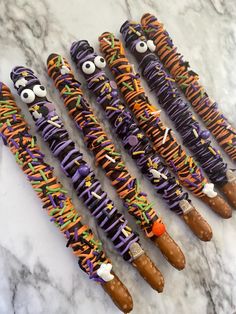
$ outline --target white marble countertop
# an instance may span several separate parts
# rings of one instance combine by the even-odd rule
[[[207,87],[209,94],[218,101],[222,110],[235,125],[236,113],[236,75],[234,69],[236,62],[236,8],[234,0],[184,0],[180,1],[168,0],[98,0],[77,0],[63,1],[43,0],[39,1],[15,0],[0,0],[0,20],[1,24],[0,41],[0,79],[14,89],[8,75],[14,65],[26,65],[31,67],[41,76],[42,80],[48,87],[52,100],[56,102],[73,138],[78,144],[91,164],[94,165],[92,157],[86,150],[81,138],[67,114],[59,97],[46,73],[45,62],[48,55],[53,51],[69,57],[68,51],[73,40],[78,39],[86,39],[97,46],[97,38],[103,31],[111,31],[118,34],[121,24],[127,19],[139,20],[143,13],[148,12],[156,14],[165,25],[175,42]],[[90,281],[80,270],[70,250],[65,248],[65,241],[49,220],[40,203],[8,149],[1,144],[0,151],[0,314],[86,314],[120,313],[99,286]],[[206,207],[194,200],[200,211],[212,226],[215,238],[209,243],[202,243],[191,234],[183,223],[173,214],[166,210],[163,201],[158,199],[148,182],[140,174],[126,153],[122,151],[131,171],[141,180],[142,186],[161,214],[168,226],[169,231],[184,251],[187,261],[186,269],[180,272],[168,265],[154,246],[141,236],[143,245],[161,270],[165,278],[164,293],[157,295],[141,278],[133,268],[124,262],[112,249],[100,230],[97,230],[118,274],[131,292],[134,302],[133,314],[200,314],[232,314],[236,312],[236,249],[235,245],[236,231],[236,215],[228,221],[219,218]],[[80,201],[76,199],[69,180],[62,175],[58,163],[52,156],[47,147],[39,140],[43,151],[66,187],[73,196],[74,201],[84,216],[84,221],[88,222],[96,229],[94,222]],[[122,205],[101,170],[97,169],[104,186],[119,208],[123,210]],[[32,120],[22,103],[18,102],[31,126]],[[133,218],[128,219],[137,231]],[[103,116],[93,101],[99,115]]]

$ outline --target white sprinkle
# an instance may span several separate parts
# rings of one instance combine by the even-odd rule
[[[102,200],[102,197],[96,193],[95,192],[91,192],[91,194],[95,197],[100,200],[101,198]]]
[[[50,120],[47,120],[48,123],[58,128],[62,128],[60,127],[62,126],[57,123]]]
[[[58,116],[55,116],[51,118],[51,121],[54,121],[58,119]]]
[[[193,129],[193,132],[196,138],[198,138],[198,134],[196,130],[197,129]]]
[[[165,174],[161,173],[162,178],[166,180],[167,178],[167,176]]]
[[[168,128],[166,128],[166,129],[162,143],[163,145],[165,143],[168,133],[170,129]]]
[[[230,129],[231,127],[230,123],[226,128],[226,129]]]
[[[112,163],[116,163],[116,162],[113,158],[106,154],[105,157],[111,161]]]
[[[110,45],[111,45],[111,43],[108,39],[104,38],[102,39],[106,42]]]

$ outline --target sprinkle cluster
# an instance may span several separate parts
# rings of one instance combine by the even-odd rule
[[[179,93],[174,84],[173,80],[164,70],[162,65],[154,54],[148,49],[144,52],[139,52],[137,48],[140,43],[146,46],[146,40],[140,25],[127,22],[122,27],[121,31],[124,37],[126,43],[138,61],[142,70],[144,76],[147,80],[150,87],[156,94],[161,105],[166,111],[171,120],[174,122],[176,128],[183,138],[183,142],[192,152],[212,182],[220,186],[225,185],[228,181],[226,173],[227,171],[227,165],[223,160],[219,152],[211,144],[211,142],[208,138],[210,134],[208,131],[201,130],[201,127],[192,114],[187,103],[183,101]]]
[[[55,111],[55,107],[46,97],[46,93],[37,93],[41,86],[45,90],[32,70],[22,67],[15,67],[11,73],[11,77],[21,98],[27,102],[28,96],[33,92],[37,94],[33,102],[28,102],[29,110],[34,118],[37,129],[42,135],[44,141],[48,143],[53,155],[57,157],[60,161],[61,167],[65,174],[72,179],[73,185],[79,198],[83,201],[97,221],[99,226],[104,230],[108,238],[110,238],[118,252],[122,255],[125,260],[132,261],[132,256],[129,249],[132,243],[140,241],[138,235],[134,233],[128,225],[124,215],[118,212],[112,200],[108,198],[107,193],[103,191],[100,182],[96,179],[95,175],[83,158],[83,156],[75,146],[75,144],[70,138],[68,132],[65,128],[62,121]],[[69,95],[70,91],[66,88],[65,95]],[[21,82],[24,78],[24,83]]]
[[[110,263],[103,252],[101,242],[95,239],[91,229],[87,226],[82,224],[81,217],[77,212],[63,187],[54,175],[52,167],[44,161],[44,157],[36,143],[36,138],[29,133],[29,128],[20,112],[8,87],[1,83],[0,86],[0,133],[4,142],[15,156],[16,161],[25,173],[34,190],[43,203],[43,207],[47,212],[50,217],[50,221],[54,223],[64,235],[68,241],[66,246],[71,247],[74,253],[79,258],[79,267],[90,276],[90,279],[100,282],[105,282],[97,275],[97,271],[102,263]]]
[[[48,71],[49,75],[53,80],[61,95],[72,119],[76,122],[76,125],[82,132],[88,147],[94,154],[97,162],[104,170],[109,179],[112,181],[112,185],[116,188],[117,192],[122,199],[130,214],[134,216],[137,222],[145,232],[148,237],[152,237],[154,235],[152,225],[155,224],[155,235],[160,236],[166,230],[160,218],[158,218],[153,209],[151,204],[149,204],[145,194],[140,191],[139,185],[136,179],[132,177],[128,170],[125,166],[121,156],[116,150],[115,146],[104,131],[101,125],[94,114],[91,107],[84,97],[80,87],[80,83],[76,81],[69,64],[66,59],[60,57],[62,56],[55,55],[48,63]],[[68,70],[66,74],[62,74],[61,70],[64,64]]]
[[[218,104],[209,97],[206,91],[199,81],[199,76],[195,72],[191,70],[188,62],[183,60],[183,56],[177,51],[177,47],[175,47],[169,33],[164,28],[163,24],[154,16],[150,14],[145,14],[143,17],[141,22],[144,30],[148,38],[154,41],[156,48],[156,53],[166,68],[174,78],[176,82],[192,105],[195,110],[205,123],[206,127],[210,130],[227,154],[234,160],[236,160],[236,129],[232,127],[225,116],[220,111],[218,108]]]

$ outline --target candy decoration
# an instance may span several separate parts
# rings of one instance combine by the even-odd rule
[[[17,106],[9,89],[5,84],[0,83],[0,133],[5,143],[15,157],[16,161],[26,175],[34,190],[43,203],[43,207],[47,212],[50,217],[50,221],[54,223],[64,235],[67,240],[67,247],[71,248],[74,254],[78,259],[79,266],[84,272],[88,274],[90,279],[101,284],[122,312],[127,312],[131,311],[133,306],[132,299],[127,289],[115,274],[109,277],[100,277],[99,274],[100,265],[112,265],[103,251],[101,242],[95,239],[91,229],[86,225],[82,224],[81,217],[78,213],[63,187],[54,174],[53,169],[49,164],[44,161],[44,157],[36,143],[36,138],[29,133],[29,127],[20,112],[20,110]]]
[[[107,193],[103,191],[100,182],[96,179],[95,175],[83,158],[83,156],[75,146],[75,144],[69,137],[68,131],[65,128],[62,121],[54,109],[40,119],[35,121],[37,129],[42,135],[44,141],[48,143],[53,155],[60,160],[62,170],[66,175],[72,179],[73,185],[78,195],[96,219],[98,224],[104,231],[113,244],[118,253],[122,256],[125,261],[133,263],[133,257],[130,251],[130,247],[134,243],[139,244],[139,236],[129,227],[128,222],[123,215],[116,208],[112,200],[108,198]],[[38,79],[34,74],[32,70],[20,66],[13,69],[11,73],[11,77],[14,82],[22,77],[22,72],[27,82],[26,86],[17,90],[20,96],[25,92],[25,88],[33,90],[37,83],[41,85]],[[145,253],[139,258],[146,263],[146,272],[155,275],[155,279],[150,284],[158,291],[162,291],[164,282],[162,275]],[[38,96],[33,103],[28,104],[30,113],[32,108],[37,108],[38,111],[50,102],[45,96],[41,97]],[[143,275],[143,270],[136,269]]]
[[[60,71],[60,66],[57,61],[62,57],[55,54],[51,54],[48,59],[48,71],[49,75],[54,81],[55,85],[60,92],[65,105],[69,112],[70,117],[75,121],[77,127],[81,132],[88,147],[94,155],[97,163],[103,168],[107,176],[111,181],[118,194],[123,201],[128,211],[135,219],[147,237],[152,239],[156,244],[157,238],[152,232],[152,226],[155,221],[159,219],[152,206],[148,201],[145,194],[140,189],[137,179],[130,174],[119,152],[117,152],[115,147],[111,140],[107,136],[97,118],[94,114],[90,105],[86,100],[80,88],[80,83],[76,80],[66,59],[63,58],[63,62],[70,68],[70,73],[65,76],[61,76]],[[179,248],[166,231],[164,235],[159,235],[159,243],[165,237],[168,241],[169,245],[165,246],[163,254],[167,255],[171,264],[178,268],[184,267],[184,261],[183,254]],[[176,264],[177,258],[182,264]],[[158,243],[161,252],[163,247]],[[69,87],[70,93],[66,93]],[[79,98],[79,107],[77,105]]]
[[[178,52],[177,47],[175,47],[169,33],[164,28],[163,24],[154,16],[148,13],[142,16],[141,23],[146,35],[149,39],[153,40],[155,47],[155,51],[157,55],[166,68],[171,74],[175,80],[175,81],[181,89],[195,110],[205,123],[206,127],[210,130],[226,153],[235,161],[236,159],[236,129],[230,124],[226,118],[220,111],[216,102],[211,99],[204,88],[200,83],[198,74],[189,69],[189,63],[183,59],[183,55]]]
[[[189,200],[188,194],[183,192],[182,188],[176,180],[172,177],[167,168],[161,161],[153,149],[151,145],[133,118],[131,114],[124,106],[117,94],[114,94],[114,90],[110,81],[103,70],[99,69],[96,69],[95,74],[89,75],[83,73],[88,83],[88,87],[93,91],[97,98],[97,101],[105,111],[107,117],[119,138],[120,138],[124,147],[135,161],[137,165],[154,186],[156,191],[162,195],[164,200],[168,203],[169,207],[178,214],[182,215],[182,210],[179,206],[179,201],[183,199]],[[77,64],[78,69],[82,71],[83,64],[88,61],[91,62],[98,56],[95,52],[92,53],[92,48],[87,41],[80,41],[73,44],[71,50],[72,57]],[[204,220],[198,220],[199,226],[194,231],[205,229],[204,235],[206,240],[211,238],[211,232],[209,226]],[[162,173],[161,180],[157,180],[151,175],[150,171],[153,167]],[[138,142],[136,146],[132,146],[128,145],[130,136],[135,136],[138,138]]]
[[[192,152],[212,182],[219,188],[227,184],[227,179],[226,175],[227,165],[223,160],[223,158],[211,144],[210,140],[205,141],[197,135],[202,132],[199,124],[188,108],[188,104],[184,102],[174,84],[173,79],[166,74],[156,56],[148,49],[146,53],[140,54],[133,48],[136,42],[141,40],[144,41],[145,37],[139,24],[131,23],[132,27],[139,30],[142,35],[139,37],[129,29],[130,22],[127,22],[122,25],[121,31],[125,39],[127,45],[135,56],[140,65],[143,75],[146,79],[151,89],[155,91],[157,97],[159,102],[166,111],[171,120],[175,123],[176,128],[183,138],[183,142]],[[230,203],[233,203],[234,199],[227,197]],[[183,104],[181,109],[179,109],[179,104]],[[191,165],[189,171],[193,171]]]

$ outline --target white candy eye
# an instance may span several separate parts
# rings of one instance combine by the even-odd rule
[[[87,62],[83,63],[82,67],[82,71],[86,74],[92,74],[94,73],[96,68],[94,63],[91,61],[85,61]]]
[[[35,85],[33,88],[33,92],[34,92],[36,96],[41,97],[46,97],[47,92],[45,87],[42,85]]]
[[[106,62],[104,58],[100,56],[96,56],[94,60],[95,65],[100,69],[105,68],[106,64]]]
[[[148,48],[146,43],[143,41],[139,41],[136,45],[135,47],[137,52],[141,53],[145,53],[146,52]]]
[[[30,89],[26,89],[22,91],[20,95],[21,98],[23,102],[27,103],[27,104],[31,103],[35,100],[35,96],[34,92]]]
[[[156,47],[153,41],[152,40],[148,40],[147,43],[147,45],[150,51],[153,52],[155,51]]]

